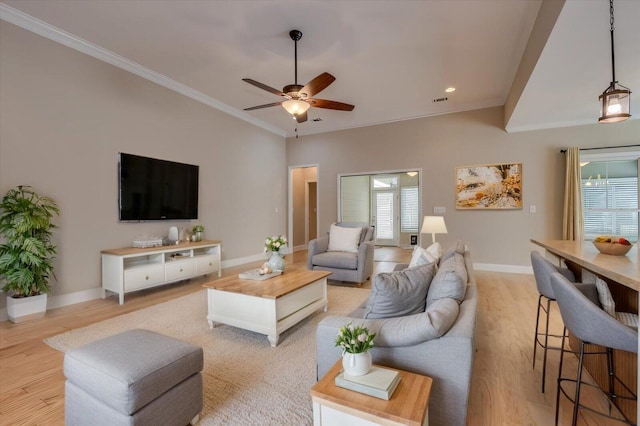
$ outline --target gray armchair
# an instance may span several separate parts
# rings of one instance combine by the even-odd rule
[[[363,282],[370,278],[373,272],[374,258],[374,227],[350,223],[338,223],[337,226],[348,227],[362,227],[362,231],[357,253],[336,251],[328,251],[330,233],[328,233],[324,236],[309,242],[308,248],[307,267],[310,270],[322,270],[332,272],[331,280],[341,281],[354,282],[361,286]]]

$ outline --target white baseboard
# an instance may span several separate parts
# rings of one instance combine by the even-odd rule
[[[295,252],[300,251],[307,250],[308,246],[306,245],[301,245],[297,246],[294,246],[292,251]]]
[[[473,264],[474,270],[481,271],[502,272],[506,273],[529,274],[533,274],[533,270],[531,266],[504,265],[500,264],[474,263]]]
[[[222,262],[222,267],[223,269],[237,266],[248,263],[260,261],[267,261],[268,259],[267,254],[263,253],[258,254],[240,258],[226,260]]]

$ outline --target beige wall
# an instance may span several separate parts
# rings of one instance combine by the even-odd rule
[[[62,214],[55,222],[61,227],[55,234],[55,242],[59,248],[55,269],[58,280],[54,285],[54,296],[100,287],[100,250],[128,246],[137,237],[143,235],[166,235],[170,226],[182,227],[200,223],[206,227],[205,238],[223,240],[223,261],[261,254],[265,235],[285,234],[286,187],[285,139],[100,61],[2,21],[0,30],[0,194],[19,184],[31,184],[37,192],[55,198]],[[200,165],[199,221],[118,223],[118,151]]]
[[[640,132],[640,119],[612,125],[592,125],[509,134],[503,130],[504,111],[501,107],[486,109],[302,137],[287,140],[287,161],[289,165],[311,163],[319,163],[319,222],[321,231],[337,218],[337,175],[375,170],[415,169],[422,168],[422,210],[424,215],[432,214],[434,206],[446,206],[445,219],[449,234],[436,236],[446,248],[461,239],[471,248],[474,262],[487,264],[529,266],[530,238],[559,238],[561,234],[561,220],[564,174],[564,156],[559,149],[569,146],[587,147],[638,144]],[[523,162],[523,198],[524,206],[523,210],[485,211],[456,210],[454,200],[454,174],[456,166],[495,163],[502,162]],[[529,205],[537,205],[537,214],[529,213]],[[597,118],[597,107],[594,111],[594,123]]]

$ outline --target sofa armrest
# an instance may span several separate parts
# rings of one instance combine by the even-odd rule
[[[359,281],[363,282],[370,277],[373,272],[374,258],[374,251],[375,247],[373,241],[367,241],[360,244],[359,248],[358,257],[358,261],[357,270],[359,271],[358,276]]]
[[[325,236],[315,239],[309,242],[308,246],[307,263],[307,269],[312,270],[313,268],[313,263],[312,263],[314,255],[326,252],[328,248],[329,236],[325,234]]]

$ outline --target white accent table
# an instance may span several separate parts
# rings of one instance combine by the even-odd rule
[[[326,311],[327,307],[327,277],[332,273],[324,271],[313,271],[289,268],[281,275],[263,281],[242,279],[232,276],[209,282],[202,285],[207,289],[208,311],[207,319],[211,329],[215,322],[221,323],[267,335],[272,348],[277,345],[280,334],[321,308]]]

